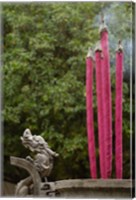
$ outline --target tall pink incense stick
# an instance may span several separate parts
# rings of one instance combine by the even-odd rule
[[[107,178],[106,173],[106,168],[105,163],[106,165],[105,158],[105,140],[104,125],[104,121],[103,112],[104,114],[103,107],[103,91],[104,93],[102,86],[102,70],[103,70],[101,65],[102,55],[101,47],[97,46],[99,47],[96,47],[95,52],[96,72],[96,88],[97,98],[98,116],[98,134],[99,150],[100,168],[101,179],[102,177],[103,179]]]
[[[107,27],[104,23],[104,21],[102,18],[102,24],[100,28],[101,41],[101,45],[103,53],[102,66],[102,86],[104,91],[103,95],[103,110],[104,124],[105,142],[105,149],[106,167],[106,176],[107,178],[111,176],[112,166],[112,109],[111,92],[110,73],[110,62],[109,53],[108,36],[108,32]]]
[[[123,160],[122,141],[122,96],[123,78],[123,49],[119,40],[119,46],[116,52],[116,91],[115,108],[115,156],[116,174],[116,178],[121,179],[122,179],[122,174],[123,168],[122,164]]]
[[[89,160],[90,162],[90,173],[92,178],[97,178],[96,160],[95,145],[94,128],[93,110],[93,61],[92,54],[89,48],[89,51],[87,55],[86,62],[86,98],[87,116],[87,125],[88,143]]]

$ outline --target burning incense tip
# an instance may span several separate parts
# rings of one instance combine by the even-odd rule
[[[87,56],[85,57],[90,58],[88,57],[93,58],[93,52],[91,47],[89,47],[88,50]]]
[[[116,50],[116,52],[122,52],[123,51],[123,47],[120,39],[118,42],[118,46]]]

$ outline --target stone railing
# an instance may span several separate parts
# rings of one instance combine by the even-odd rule
[[[131,198],[131,195],[132,181],[128,179],[118,180],[120,179],[106,179],[108,180],[100,179],[75,179],[63,180],[52,182],[47,182],[49,181],[42,182],[42,181],[37,171],[34,166],[30,162],[25,159],[15,157],[11,157],[11,164],[25,169],[29,172],[32,182],[33,188],[31,192],[27,194],[22,192],[23,193],[18,193],[16,188],[16,191],[15,196],[32,196],[37,197],[35,196],[44,197],[61,197],[68,198],[72,197],[77,198]],[[22,188],[22,182],[21,182],[17,184],[17,189],[21,185]]]

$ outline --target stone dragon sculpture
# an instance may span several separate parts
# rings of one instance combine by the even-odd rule
[[[50,174],[52,170],[53,166],[53,158],[59,156],[59,154],[50,149],[47,142],[44,140],[42,136],[36,135],[32,135],[31,131],[28,128],[24,131],[23,136],[20,137],[20,138],[24,147],[29,149],[32,152],[34,152],[34,158],[30,157],[32,156],[27,156],[26,159],[27,160],[32,163],[40,175],[41,179],[44,179],[45,182],[47,182],[47,178]],[[30,176],[25,179],[21,180],[17,185],[16,190],[16,195],[19,195],[24,196],[31,193],[33,186],[32,178]]]

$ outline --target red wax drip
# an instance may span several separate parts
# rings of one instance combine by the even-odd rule
[[[95,53],[96,69],[96,85],[97,99],[98,115],[98,134],[99,148],[99,152],[100,166],[100,170],[101,178],[105,179],[106,178],[105,157],[105,143],[104,126],[104,119],[103,112],[104,114],[103,107],[103,95],[102,74],[102,69],[103,71],[101,64],[101,52],[97,51]]]
[[[97,178],[96,160],[95,147],[94,129],[93,109],[93,101],[92,97],[93,91],[92,89],[93,85],[93,64],[92,57],[91,59],[90,57],[86,59],[86,97],[87,115],[87,125],[88,143],[89,160],[90,162],[90,173],[92,178]]]
[[[105,29],[101,34],[101,43],[103,55],[102,64],[102,87],[104,92],[103,93],[103,103],[102,101],[103,107],[103,114],[104,122],[103,120],[105,139],[105,151],[106,169],[106,176],[107,178],[111,176],[112,166],[112,107],[111,102],[112,104],[111,97],[111,92],[110,73],[110,65],[109,56],[108,37],[108,33]]]
[[[116,178],[121,179],[122,179],[122,173],[123,169],[122,164],[123,160],[122,143],[122,95],[123,77],[123,52],[117,52],[116,55],[116,91],[115,108],[115,154],[116,172]]]

